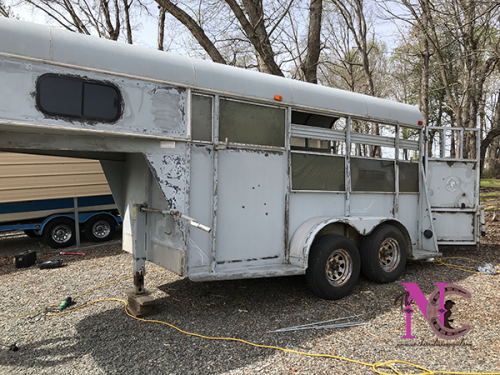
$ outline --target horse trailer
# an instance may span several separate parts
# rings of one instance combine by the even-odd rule
[[[194,281],[305,275],[312,292],[325,299],[339,299],[351,292],[361,272],[376,283],[395,281],[403,273],[407,259],[424,259],[441,255],[438,245],[478,245],[485,214],[479,204],[479,135],[477,129],[423,127],[422,116],[417,107],[382,99],[79,34],[50,27],[1,18],[0,29],[0,151],[94,159],[100,161],[123,221],[123,248],[133,254],[134,294],[143,296],[146,259]]]

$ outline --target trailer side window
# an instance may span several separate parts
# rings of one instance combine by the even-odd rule
[[[227,138],[229,142],[234,143],[284,147],[285,143],[285,110],[280,108],[271,107],[240,102],[221,99],[219,111],[219,139],[221,143]]]
[[[351,160],[351,183],[352,191],[359,192],[395,192],[395,170],[394,161],[375,159],[353,158]]]
[[[333,191],[345,191],[345,160],[343,157],[327,156],[313,154],[291,153],[292,180],[292,190],[310,190]]]
[[[192,98],[191,125],[191,134],[193,140],[211,142],[212,138],[212,97],[192,94]]]
[[[345,155],[345,137],[346,119],[344,118],[297,111],[292,111],[292,136],[290,142],[290,146],[292,150],[322,152],[330,154]]]
[[[119,91],[115,86],[105,82],[93,81],[85,80],[77,77],[51,74],[45,74],[38,79],[37,86],[37,104],[40,110],[44,113],[51,116],[57,116],[95,120],[105,122],[115,122],[121,115],[121,97]]]
[[[419,192],[419,163],[417,162],[410,163],[406,162],[398,162],[399,168],[399,191],[403,193],[412,192]]]

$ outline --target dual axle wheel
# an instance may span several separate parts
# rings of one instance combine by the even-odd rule
[[[322,298],[330,300],[340,299],[350,293],[354,287],[361,271],[370,280],[380,283],[387,283],[395,280],[404,272],[407,256],[407,247],[405,239],[400,230],[393,226],[385,224],[378,227],[369,235],[365,237],[361,243],[359,250],[350,238],[334,234],[326,235],[316,240],[310,250],[308,267],[306,273],[306,278],[309,286],[314,293]]]
[[[45,227],[42,235],[46,243],[53,248],[62,248],[71,246],[76,242],[75,223],[72,219],[65,217],[59,217],[50,221]],[[90,218],[85,224],[84,229],[86,237],[92,242],[108,241],[114,236],[116,223],[113,219],[106,215],[100,215]]]

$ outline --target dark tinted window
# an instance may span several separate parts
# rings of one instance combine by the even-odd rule
[[[81,116],[82,112],[83,81],[61,77],[51,76],[43,76],[39,81],[37,93],[40,107],[44,113],[57,115]]]
[[[297,190],[313,190],[336,191],[345,191],[345,159],[341,157],[326,156],[313,154],[291,153],[292,180],[292,189]]]
[[[113,87],[100,84],[88,83],[84,83],[83,117],[85,117],[112,121],[119,117],[119,112],[118,107],[119,99],[117,90]]]
[[[410,192],[419,192],[419,164],[415,162],[412,163],[398,162],[399,166],[399,189],[401,193]]]
[[[40,77],[37,84],[37,102],[41,111],[49,115],[58,116],[82,118],[107,122],[117,121],[121,114],[120,94],[116,87],[103,82],[87,81],[76,77],[48,74]]]
[[[394,161],[357,158],[351,158],[351,185],[352,191],[373,192],[395,192],[395,168]]]

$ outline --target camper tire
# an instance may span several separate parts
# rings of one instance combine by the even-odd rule
[[[112,218],[106,215],[100,215],[90,218],[85,224],[85,234],[88,240],[92,242],[102,242],[107,241],[113,238],[115,234],[116,221]]]
[[[44,227],[43,232],[43,239],[50,247],[55,248],[62,248],[72,246],[75,242],[75,225],[73,220],[66,217],[59,217],[54,219],[53,219]]]
[[[308,267],[306,271],[306,279],[309,286],[313,293],[322,298],[329,300],[337,300],[349,294],[353,289],[358,279],[360,271],[360,258],[357,247],[349,238],[340,235],[330,234],[321,237],[314,242],[311,248],[309,255]]]
[[[407,244],[405,238],[399,229],[392,225],[384,224],[378,227],[370,234],[364,238],[360,246],[361,264],[362,273],[369,279],[378,283],[386,283],[394,281],[399,278],[404,271],[407,259]]]

